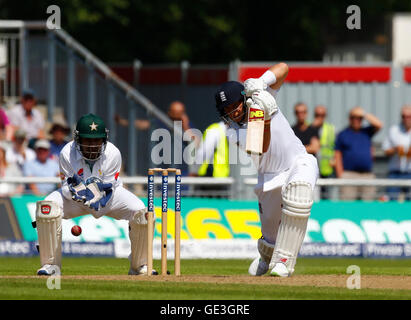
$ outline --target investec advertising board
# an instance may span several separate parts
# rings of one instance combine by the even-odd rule
[[[255,240],[261,237],[258,205],[257,201],[249,201],[201,198],[182,198],[182,205],[181,220],[182,258],[255,257],[257,253]],[[306,237],[304,241],[306,245],[326,243],[333,244],[347,244],[351,243],[362,244],[407,244],[407,249],[411,243],[411,202],[364,202],[360,201],[346,202],[322,201],[314,203],[308,225]],[[128,222],[115,220],[107,217],[96,219],[90,215],[85,215],[77,218],[63,221],[63,241],[92,242],[103,242],[114,241],[118,256],[127,256],[129,252],[128,227]],[[32,196],[12,197],[12,201],[24,239],[28,241],[37,241],[37,234],[30,224],[35,220],[35,202],[43,198]],[[160,252],[161,220],[161,199],[155,199],[156,227],[155,225],[154,258],[159,257]],[[169,208],[168,225],[169,251],[173,250],[174,226],[174,210]],[[81,226],[83,232],[81,236],[75,238],[70,231],[71,227],[76,224]]]

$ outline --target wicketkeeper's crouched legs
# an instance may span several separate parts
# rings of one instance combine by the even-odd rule
[[[146,217],[147,208],[145,208],[136,212],[133,217],[129,222],[129,235],[131,246],[131,253],[129,257],[130,263],[130,269],[129,274],[135,275],[140,274],[147,274],[147,259],[148,223]]]
[[[274,251],[270,265],[272,275],[283,276],[288,276],[293,273],[297,257],[306,233],[307,224],[313,202],[313,191],[310,183],[302,181],[293,181],[284,186],[282,193],[283,200],[282,215],[281,223],[279,228]]]
[[[60,274],[62,250],[61,246],[62,238],[62,229],[61,222],[63,214],[59,205],[53,201],[38,201],[36,205],[36,224],[38,235],[38,237],[40,260],[42,268],[38,270],[38,275]]]

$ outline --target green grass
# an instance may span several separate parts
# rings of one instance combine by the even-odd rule
[[[253,299],[262,300],[287,299],[411,299],[411,290],[376,290],[372,289],[350,290],[345,288],[327,287],[275,285],[271,284],[229,284],[162,281],[92,280],[61,279],[61,290],[49,290],[46,285],[47,277],[43,278],[0,278],[0,299],[106,299],[183,300],[248,300]],[[411,260],[333,259],[306,259],[300,258],[297,265],[295,275],[314,275],[333,274],[350,276],[346,273],[348,265],[358,265],[361,269],[361,275],[402,275],[411,276]],[[63,258],[63,275],[126,275],[128,271],[128,259],[94,258]],[[250,260],[182,260],[181,267],[183,275],[246,275]],[[39,266],[39,257],[33,258],[0,258],[0,276],[33,276]],[[169,270],[173,272],[172,261],[169,261]],[[155,261],[154,267],[159,268],[159,261]]]

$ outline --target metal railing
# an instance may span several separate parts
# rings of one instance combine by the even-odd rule
[[[411,179],[341,179],[332,178],[328,179],[318,179],[316,187],[315,200],[326,199],[339,200],[338,191],[338,187],[374,187],[381,190],[375,193],[371,200],[386,200],[389,196],[386,189],[391,187],[406,188],[410,188],[408,192],[404,196],[411,199]],[[188,177],[190,176],[182,177],[183,195],[190,197],[225,197],[235,199],[256,199],[255,193],[244,193],[240,195],[233,195],[230,187],[237,182],[234,178]],[[139,196],[146,197],[147,176],[122,176],[121,180],[125,186]],[[0,179],[0,184],[4,183],[15,184],[48,183],[55,183],[57,185],[62,181],[57,177],[5,177]],[[254,178],[244,178],[244,184],[250,188],[253,189],[258,180]],[[319,194],[322,187],[329,188],[328,192]],[[161,177],[155,177],[155,182],[158,186],[161,182]],[[359,194],[353,194],[349,197],[354,199],[360,196]],[[174,183],[173,179],[170,179],[169,184],[173,187]],[[208,187],[202,190],[201,187]],[[228,187],[225,189],[221,187]]]
[[[34,89],[46,101],[47,117],[50,122],[58,106],[61,108],[70,126],[74,127],[77,118],[87,112],[99,113],[107,122],[111,140],[118,141],[122,148],[126,148],[125,157],[126,170],[129,175],[136,175],[138,165],[143,162],[146,167],[150,165],[149,153],[145,152],[149,148],[150,140],[146,138],[139,141],[137,135],[137,129],[134,125],[136,119],[143,114],[153,123],[153,119],[178,136],[183,136],[179,126],[173,126],[172,120],[146,97],[118,76],[104,63],[62,29],[48,29],[45,21],[32,21],[0,20],[0,31],[15,35],[18,34],[19,44],[19,92],[7,92],[11,95],[20,94],[26,88]],[[114,117],[120,110],[130,123],[127,129],[119,129]],[[143,154],[148,158],[141,162],[137,154]],[[10,100],[19,98],[13,95]],[[29,34],[34,30],[35,34]]]

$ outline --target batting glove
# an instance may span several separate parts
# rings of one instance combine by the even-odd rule
[[[271,119],[272,115],[276,113],[278,111],[278,107],[275,98],[268,92],[264,90],[262,91],[254,92],[251,98],[255,104],[259,105],[263,110],[264,108],[265,116],[265,120],[267,120]]]
[[[267,84],[265,83],[263,79],[259,78],[258,79],[254,78],[248,78],[244,83],[244,90],[247,97],[251,97],[254,93],[265,90],[267,88]]]

